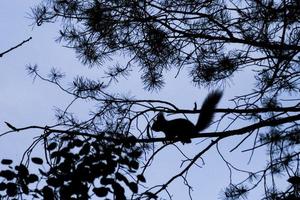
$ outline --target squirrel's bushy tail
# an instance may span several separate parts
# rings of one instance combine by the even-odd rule
[[[214,110],[216,107],[222,96],[223,92],[218,90],[216,90],[212,92],[208,94],[208,95],[204,101],[201,108],[201,112],[200,114],[196,125],[197,131],[201,131],[207,128],[213,120],[214,114]]]

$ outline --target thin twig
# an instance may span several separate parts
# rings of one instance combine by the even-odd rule
[[[1,53],[0,52],[0,57],[2,57],[6,54],[15,49],[21,46],[25,43],[29,42],[32,38],[33,37],[29,37],[28,39],[23,41],[17,45]]]

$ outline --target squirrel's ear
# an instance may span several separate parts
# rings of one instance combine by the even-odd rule
[[[159,112],[157,116],[157,120],[165,120],[163,112]]]

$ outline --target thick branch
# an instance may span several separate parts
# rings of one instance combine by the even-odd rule
[[[198,135],[194,136],[191,136],[191,138],[210,138],[219,137],[223,138],[238,135],[242,135],[244,134],[260,128],[272,126],[277,126],[282,124],[296,122],[294,121],[300,120],[300,113],[299,115],[289,116],[284,118],[272,119],[267,120],[256,123],[242,128],[228,131],[218,132],[202,133]],[[152,138],[150,139],[139,139],[138,142],[146,142],[144,143],[157,142],[166,141],[166,139],[164,138]],[[176,140],[172,140],[175,141],[181,141],[178,139]]]
[[[201,133],[201,134],[195,136],[191,136],[191,138],[210,138],[219,137],[223,138],[232,136],[237,135],[241,135],[260,128],[272,126],[277,126],[282,124],[296,122],[294,121],[300,120],[300,114],[296,115],[282,118],[272,119],[267,120],[256,123],[242,128],[228,131],[218,132]],[[0,135],[0,137],[6,134],[13,132],[21,131],[31,129],[40,129],[45,131],[46,130],[48,134],[51,133],[61,133],[78,135],[82,136],[86,136],[98,139],[99,135],[95,134],[87,133],[78,132],[80,131],[54,129],[46,126],[47,127],[37,126],[27,126],[29,127],[18,128],[14,127],[15,129],[16,130],[6,132]],[[148,139],[137,139],[136,142],[143,143],[161,142],[166,141],[166,138],[150,138]],[[110,137],[105,137],[101,136],[101,139],[104,139],[108,141],[116,141],[119,139],[115,139]],[[122,138],[122,142],[126,142],[126,138]],[[179,141],[181,140],[175,139],[171,140],[174,141]]]
[[[300,107],[290,106],[292,107],[287,107],[269,108],[262,108],[244,109],[237,109],[223,108],[215,109],[214,112],[219,113],[229,113],[248,114],[253,114],[271,112],[300,112]],[[188,114],[199,113],[202,111],[200,110],[189,110],[185,109],[171,110],[160,110],[160,109],[156,111],[162,111],[168,113],[183,113]]]

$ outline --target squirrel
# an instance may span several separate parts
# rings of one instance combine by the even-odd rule
[[[157,132],[161,131],[165,134],[166,138],[171,139],[178,138],[184,143],[191,143],[191,137],[197,135],[201,131],[207,128],[213,120],[214,114],[214,110],[216,107],[222,96],[223,92],[218,90],[216,90],[208,94],[208,95],[204,101],[201,108],[201,112],[199,115],[197,122],[195,126],[191,121],[182,118],[171,120],[166,120],[162,112],[158,113],[157,117],[152,125],[151,129]]]

